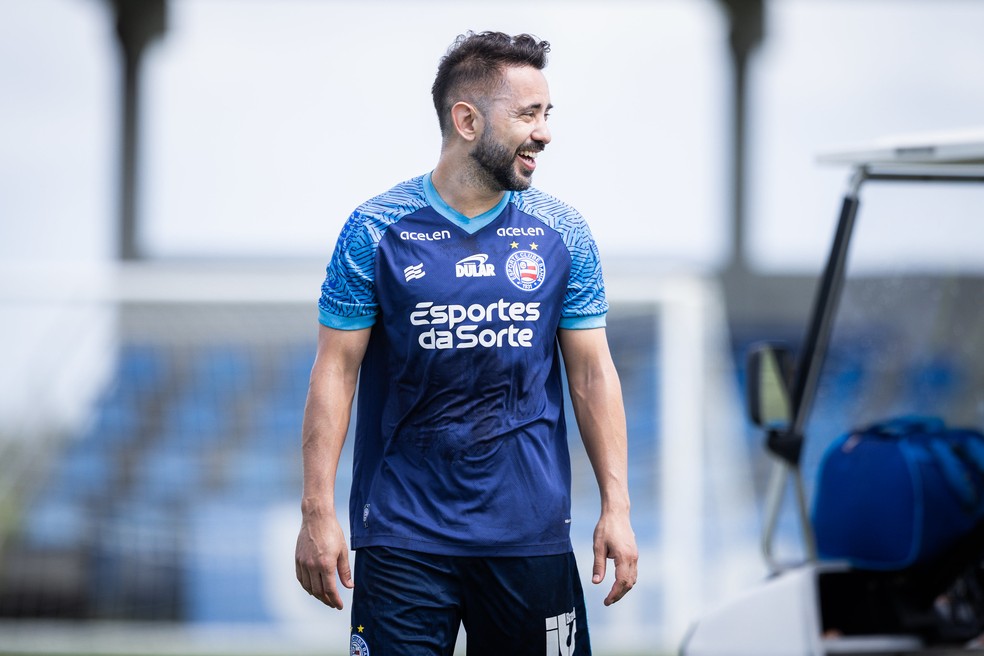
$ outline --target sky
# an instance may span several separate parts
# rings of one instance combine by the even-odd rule
[[[144,73],[140,193],[141,247],[150,258],[269,256],[326,259],[348,212],[368,197],[432,168],[439,153],[439,134],[428,91],[439,59],[456,35],[468,29],[534,33],[553,45],[547,76],[555,109],[550,118],[553,141],[539,160],[534,184],[573,205],[587,217],[606,260],[638,260],[673,267],[711,269],[721,266],[729,249],[729,67],[726,18],[715,0],[500,1],[496,2],[289,0],[170,0],[166,35],[147,51]],[[771,0],[766,2],[765,41],[749,62],[748,259],[754,268],[772,271],[816,271],[829,244],[848,170],[817,164],[819,152],[892,134],[962,129],[984,124],[984,4],[965,0]],[[0,263],[102,261],[114,257],[118,179],[119,64],[109,4],[95,0],[0,0],[0,221]],[[886,201],[867,245],[860,244],[860,259],[973,260],[984,244],[984,229],[970,217],[947,218],[927,232],[917,218],[898,218],[911,207],[930,208],[935,220],[941,207],[934,200]],[[953,211],[964,214],[972,202],[961,196]],[[891,255],[884,255],[885,232],[894,241]]]

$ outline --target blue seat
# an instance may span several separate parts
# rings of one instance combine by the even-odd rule
[[[206,477],[206,464],[200,453],[155,448],[147,451],[134,467],[132,487],[130,489],[131,499],[144,502],[152,506],[165,506],[169,504],[193,501],[198,498],[205,485]]]
[[[165,379],[170,373],[169,363],[170,359],[166,349],[150,344],[124,344],[119,351],[117,371],[117,380],[121,382],[124,389],[139,391],[157,390]]]
[[[245,449],[231,455],[224,464],[223,493],[228,497],[252,503],[275,503],[299,498],[301,490],[300,472],[301,468],[299,452],[286,451],[279,453],[270,452],[265,450],[251,450]]]
[[[187,620],[193,623],[269,622],[272,615],[264,602],[265,597],[262,579],[262,541],[257,538],[261,531],[261,516],[253,505],[239,505],[210,501],[193,507],[189,518],[186,557],[184,564],[182,584],[183,604]]]
[[[84,548],[92,535],[93,528],[93,519],[90,507],[76,498],[59,494],[51,494],[46,492],[25,510],[23,528],[21,536],[27,545],[39,549],[59,549]]]

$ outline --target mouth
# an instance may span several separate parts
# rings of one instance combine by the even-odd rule
[[[541,149],[524,149],[517,152],[517,157],[527,170],[532,172],[536,167],[536,159]]]

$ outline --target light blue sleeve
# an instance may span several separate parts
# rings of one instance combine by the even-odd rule
[[[558,223],[557,228],[562,235],[571,257],[571,273],[559,327],[567,329],[583,329],[605,327],[608,307],[599,250],[583,217],[574,212],[565,221]]]
[[[558,326],[562,329],[578,330],[585,329],[602,328],[607,326],[606,314],[600,315],[577,317],[562,317],[559,322]]]
[[[369,218],[356,211],[348,220],[339,237],[332,257],[327,267],[319,301],[319,320],[322,325],[337,329],[354,330],[373,326],[378,312],[378,303],[375,292],[375,255],[379,239],[379,231],[374,229]]]
[[[542,221],[560,234],[571,258],[571,273],[568,288],[564,298],[559,328],[567,329],[584,329],[604,327],[609,306],[607,302],[599,252],[586,221],[578,211],[550,195],[535,189],[531,189],[516,195],[516,201],[519,208]]]
[[[423,188],[424,176],[419,176],[402,183],[364,203],[352,213],[341,232],[332,257],[328,265],[319,302],[319,320],[322,325],[336,329],[355,330],[373,326],[379,311],[375,280],[376,255],[379,243],[385,231],[402,217],[427,204]]]

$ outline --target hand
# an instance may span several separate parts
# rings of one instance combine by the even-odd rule
[[[607,559],[613,559],[615,567],[615,580],[611,590],[603,602],[606,607],[620,600],[635,584],[637,580],[638,551],[634,535],[627,515],[619,516],[609,513],[603,513],[595,529],[593,541],[594,561],[592,582],[599,585],[606,576]]]
[[[346,588],[351,589],[354,585],[349,564],[347,544],[341,527],[335,517],[313,520],[305,519],[302,524],[296,547],[295,555],[296,575],[302,587],[313,596],[329,607],[342,610],[343,603],[335,582],[336,576]]]

